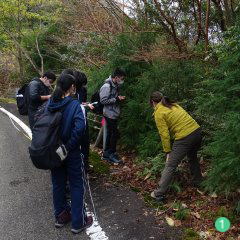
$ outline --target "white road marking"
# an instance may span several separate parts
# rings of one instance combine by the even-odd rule
[[[96,218],[92,212],[86,212],[89,214],[92,216],[93,216],[93,221],[94,219],[92,226],[86,229],[86,233],[90,238],[92,240],[107,240],[109,239],[106,235],[104,231],[102,229],[99,223]],[[32,133],[29,127],[18,118],[14,115],[2,107],[0,105],[0,111],[7,115],[10,119],[17,123],[23,130],[29,138],[31,141],[32,137]],[[14,125],[13,122],[12,124]]]
[[[9,118],[16,122],[24,131],[31,140],[32,138],[32,133],[29,127],[18,118],[14,115],[5,109],[1,107],[0,106],[0,111],[1,111],[6,114]]]
[[[89,236],[91,240],[107,240],[109,239],[106,235],[104,231],[102,229],[99,223],[92,212],[87,212],[87,214],[90,214],[93,218],[93,224],[88,228],[86,230],[87,235]]]

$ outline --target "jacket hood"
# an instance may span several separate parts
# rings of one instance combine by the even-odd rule
[[[112,81],[112,77],[110,76],[105,80],[105,84],[106,83],[110,81]]]
[[[69,103],[73,100],[71,96],[68,96],[57,102],[54,102],[52,98],[50,100],[48,107],[48,111],[53,112],[60,111],[58,110],[63,110],[68,104]]]
[[[111,82],[112,86],[115,86],[113,87],[118,86],[117,84],[112,81],[112,77],[110,75],[109,78],[108,77],[105,81],[105,83],[107,83]]]

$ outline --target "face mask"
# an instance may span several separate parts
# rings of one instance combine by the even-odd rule
[[[117,83],[120,85],[122,85],[124,82],[124,80],[122,80]]]
[[[44,84],[45,86],[50,87],[51,85],[50,80],[46,79],[45,81],[44,79]]]

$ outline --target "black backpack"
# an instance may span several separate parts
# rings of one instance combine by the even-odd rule
[[[60,127],[61,123],[62,115],[61,111],[51,112],[47,111],[48,102],[42,106],[38,113],[38,117],[33,128],[32,133],[32,141],[29,150],[30,157],[35,167],[39,169],[45,169],[43,170],[53,169],[61,166],[62,162],[61,158],[59,156],[56,151],[62,144],[60,136]],[[42,113],[39,112],[42,111]]]
[[[91,103],[94,103],[94,109],[92,111],[93,113],[101,115],[103,114],[103,109],[104,105],[102,103],[101,105],[100,98],[100,89],[98,89],[91,97]],[[110,86],[110,95],[112,90],[112,85],[109,81],[108,83]]]
[[[20,115],[28,115],[29,98],[29,86],[28,84],[24,84],[18,91],[16,95],[17,107]]]

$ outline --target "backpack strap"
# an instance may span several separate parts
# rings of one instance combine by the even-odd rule
[[[43,104],[44,112],[45,113],[46,113],[49,105],[50,103],[50,99],[49,99]]]
[[[113,88],[112,81],[111,81],[106,82],[110,85],[110,96]],[[116,83],[117,94],[119,92],[119,88],[117,84]]]

